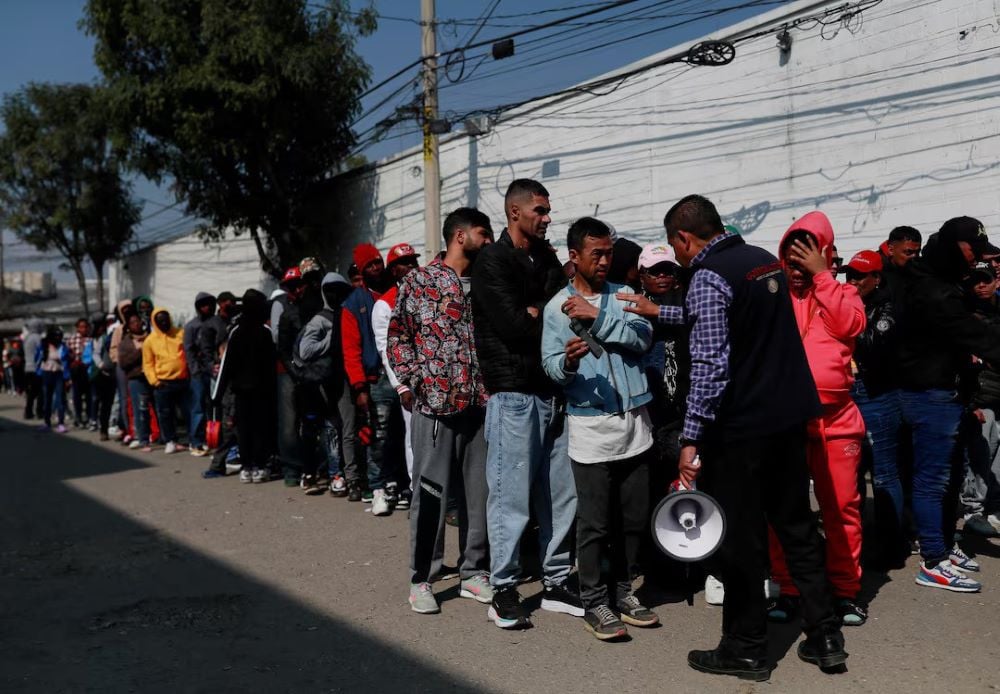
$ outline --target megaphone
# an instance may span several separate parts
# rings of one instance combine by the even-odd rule
[[[672,485],[673,491],[658,504],[652,516],[651,524],[654,541],[661,551],[677,561],[688,563],[700,561],[712,556],[722,543],[726,530],[726,520],[724,512],[712,497],[702,492],[684,487],[678,481]]]

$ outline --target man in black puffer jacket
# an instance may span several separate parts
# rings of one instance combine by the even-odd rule
[[[564,406],[554,397],[557,391],[541,367],[542,314],[546,304],[566,282],[561,264],[544,237],[550,221],[549,192],[538,182],[521,178],[511,183],[505,197],[506,228],[497,242],[483,248],[472,271],[471,288],[476,348],[487,390],[492,394],[486,409],[487,471],[488,484],[487,525],[491,551],[491,584],[496,592],[487,616],[500,628],[522,628],[531,625],[516,589],[522,572],[519,562],[520,540],[534,508],[543,541],[543,609],[584,616],[579,596],[563,587],[571,570],[569,532],[576,514],[576,493],[568,453]]]
[[[975,317],[967,304],[961,284],[977,259],[1000,251],[990,244],[981,223],[969,217],[960,217],[947,221],[938,233],[930,237],[920,260],[909,263],[900,321],[901,329],[897,362],[900,379],[900,406],[903,420],[912,429],[914,458],[913,489],[913,515],[919,539],[922,560],[916,579],[917,584],[960,592],[978,592],[982,585],[954,568],[977,570],[979,566],[951,542],[951,531],[941,519],[954,517],[945,511],[946,493],[949,485],[963,406],[959,400],[957,389],[958,376],[974,354],[992,363],[1000,364],[1000,330]]]

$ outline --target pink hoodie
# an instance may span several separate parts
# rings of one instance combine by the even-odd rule
[[[866,319],[863,303],[855,287],[838,282],[830,271],[825,271],[813,276],[813,283],[801,298],[792,293],[792,304],[809,363],[822,404],[832,404],[842,402],[849,397],[849,390],[853,382],[851,364],[856,338],[865,329]],[[808,232],[814,237],[830,264],[834,234],[829,220],[823,212],[815,211],[807,214],[792,224],[782,237],[780,249],[791,232],[800,230]]]

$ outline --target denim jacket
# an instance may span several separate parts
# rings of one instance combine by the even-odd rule
[[[605,351],[599,359],[590,353],[582,358],[577,372],[565,371],[565,345],[574,335],[570,327],[570,319],[562,313],[561,306],[569,297],[577,293],[570,283],[553,297],[545,307],[542,340],[542,365],[547,375],[565,390],[568,414],[586,416],[624,413],[646,404],[652,399],[643,367],[644,356],[652,342],[652,326],[645,318],[624,311],[625,304],[614,297],[615,293],[626,289],[621,285],[606,283],[602,289],[598,315],[589,330]]]

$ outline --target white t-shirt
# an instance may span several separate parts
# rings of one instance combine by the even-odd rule
[[[653,445],[652,424],[646,407],[642,406],[622,414],[615,414],[588,416],[568,415],[568,452],[571,460],[583,464],[618,461],[634,457],[650,449]]]
[[[568,415],[568,450],[571,460],[583,464],[589,464],[622,460],[634,457],[650,449],[653,444],[652,423],[646,407],[644,406],[620,414],[596,415],[592,416]],[[591,304],[600,307],[601,294],[590,297],[583,297]]]

